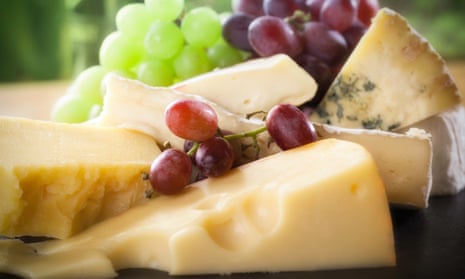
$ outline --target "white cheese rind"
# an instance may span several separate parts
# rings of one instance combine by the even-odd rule
[[[95,226],[83,233],[67,240],[32,244],[21,249],[7,250],[8,242],[0,243],[0,256],[9,260],[0,261],[0,270],[9,270],[15,273],[19,265],[13,260],[21,258],[21,254],[36,249],[41,256],[36,262],[50,262],[49,257],[66,256],[70,263],[79,266],[84,246],[87,254],[96,249],[106,255],[116,269],[139,267],[160,269],[176,275],[217,273],[224,274],[239,272],[267,272],[384,266],[395,265],[395,248],[389,208],[381,178],[370,154],[361,146],[350,142],[328,139],[273,155],[235,169],[223,176],[198,182],[178,196],[163,196]],[[22,268],[29,269],[30,274],[36,272],[35,267],[22,264]],[[49,275],[62,276],[67,274],[54,274],[55,269],[49,268]],[[81,268],[86,269],[86,264],[82,263]],[[64,259],[60,264],[67,265]],[[74,251],[74,257],[68,256]]]
[[[425,130],[432,135],[433,158],[432,170],[433,168],[433,183],[431,195],[443,195],[456,194],[465,188],[465,107],[462,105],[457,105],[456,107],[424,120],[413,124],[412,127],[420,128]]]
[[[172,88],[185,93],[201,96],[224,107],[229,111],[242,115],[260,111],[269,111],[274,105],[282,103],[287,103],[295,105],[300,105],[312,99],[317,89],[317,85],[313,78],[292,60],[289,56],[282,54],[278,54],[270,57],[255,59],[230,67],[210,72],[193,78],[174,85]]]
[[[448,109],[460,103],[460,96],[457,86],[448,70],[445,62],[426,40],[411,27],[405,18],[399,14],[387,8],[382,8],[373,19],[372,24],[349,57],[318,107],[312,115],[312,121],[321,123],[350,128],[360,128],[390,130],[407,126]]]
[[[362,145],[371,153],[378,167],[385,186],[389,202],[397,205],[410,206],[421,208],[427,208],[433,182],[432,169],[432,162],[433,158],[431,136],[422,130],[417,130],[415,134],[403,134],[377,130],[355,129],[343,128],[327,125],[323,125],[315,123],[315,127],[318,133],[321,138],[334,138],[351,141]]]

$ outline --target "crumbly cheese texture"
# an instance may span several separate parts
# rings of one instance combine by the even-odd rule
[[[150,185],[141,179],[142,173],[148,171],[151,163],[160,151],[154,140],[147,135],[116,128],[95,127],[82,124],[66,124],[26,119],[5,117],[0,119],[0,234],[10,236],[45,236],[57,238],[65,238],[82,230],[97,222],[120,213],[145,199],[145,192],[150,189]]]
[[[243,115],[259,111],[269,111],[274,105],[282,103],[287,103],[295,105],[300,105],[312,99],[315,94],[317,89],[317,85],[313,78],[307,73],[288,56],[283,54],[278,54],[270,57],[255,59],[222,69],[213,71],[193,78],[174,85],[173,88],[179,91],[190,94],[201,96],[222,106],[231,112]]]
[[[451,109],[414,124],[412,126],[426,130],[432,135],[433,155],[434,160],[432,165],[433,175],[433,183],[431,195],[447,195],[456,194],[465,188],[465,107],[462,105],[457,105]]]
[[[392,130],[409,125],[446,110],[461,102],[456,84],[447,69],[444,61],[425,39],[418,34],[401,15],[387,8],[382,8],[375,16],[370,27],[350,56],[316,110],[310,118],[316,122],[351,128],[358,128]]]
[[[26,245],[10,240],[0,241],[0,258],[7,259],[0,262],[0,270],[20,275],[39,278],[64,277],[76,271],[84,272],[90,270],[99,275],[114,276],[112,265],[116,270],[131,267],[162,269],[173,275],[192,274],[225,274],[243,272],[268,272],[366,267],[393,266],[396,261],[393,233],[388,204],[382,181],[371,155],[360,145],[346,141],[327,139],[276,154],[242,166],[221,177],[204,180],[192,185],[178,196],[160,196],[155,200],[131,209],[120,215],[107,220],[72,238],[65,240]],[[60,259],[58,269],[53,267],[56,259]],[[95,270],[95,263],[101,263],[101,269]],[[84,259],[89,257],[94,259],[91,263]],[[85,274],[87,279],[93,274]]]
[[[363,146],[371,153],[377,165],[385,187],[389,202],[396,205],[420,208],[424,208],[428,207],[430,194],[433,182],[432,168],[433,154],[431,135],[425,131],[420,129],[407,131],[406,133],[397,133],[378,130],[356,129],[344,128],[322,124],[315,123],[315,127],[320,138],[335,138],[349,141],[357,143]]]

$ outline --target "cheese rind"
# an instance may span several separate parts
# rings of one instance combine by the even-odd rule
[[[201,96],[224,107],[227,110],[244,116],[250,113],[261,111],[269,111],[275,104],[287,103],[295,105],[300,105],[312,99],[317,89],[317,85],[313,78],[307,73],[288,56],[283,54],[278,54],[270,57],[254,59],[226,68],[210,72],[171,86],[176,90],[189,94]]]
[[[432,165],[433,181],[431,195],[445,195],[456,194],[465,188],[465,107],[462,105],[458,105],[450,109],[412,125],[412,127],[420,128],[425,130],[432,135],[433,162]]]
[[[313,121],[342,127],[391,130],[409,125],[450,108],[460,103],[460,95],[456,85],[446,66],[444,61],[425,39],[415,31],[401,15],[387,8],[382,8],[373,19],[372,24],[349,57],[323,99],[311,117]]]
[[[147,172],[151,163],[160,151],[154,140],[150,137],[136,132],[115,128],[47,122],[27,119],[0,117],[0,180],[1,184],[0,223],[0,233],[9,236],[45,236],[59,238],[65,238],[80,231],[97,222],[120,213],[134,205],[145,200],[145,193],[151,186],[141,178],[143,172]]]
[[[371,153],[377,165],[385,187],[389,202],[396,205],[409,206],[420,208],[424,208],[428,207],[429,199],[433,183],[432,166],[433,156],[431,136],[426,132],[422,130],[411,131],[404,134],[378,130],[356,129],[352,129],[314,123],[315,127],[320,138],[334,138],[354,142],[363,146]]]
[[[66,240],[32,244],[26,247],[12,251],[5,248],[9,242],[0,245],[0,256],[9,259],[8,266],[0,260],[0,269],[16,273],[20,266],[14,261],[29,249],[35,249],[41,257],[37,257],[36,262],[51,262],[50,258],[61,254],[77,266],[84,246],[87,254],[94,250],[104,253],[116,269],[135,267],[162,269],[172,274],[191,274],[286,271],[385,266],[395,265],[395,247],[389,209],[383,185],[371,155],[360,145],[330,138],[273,155],[239,167],[220,177],[197,182],[177,196],[161,196],[156,199],[103,222],[76,236]],[[43,272],[23,263],[21,267],[28,270],[30,274]],[[56,274],[54,269],[50,267],[48,276],[64,276],[67,274]],[[80,268],[85,269],[87,264],[83,261]]]

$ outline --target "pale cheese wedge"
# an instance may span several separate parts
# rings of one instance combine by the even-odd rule
[[[107,258],[116,270],[133,267],[160,269],[173,275],[192,274],[225,274],[243,272],[267,272],[393,266],[396,261],[393,233],[389,209],[383,184],[371,155],[362,146],[350,142],[331,139],[320,141],[273,155],[240,167],[219,178],[207,179],[192,185],[182,194],[175,196],[162,196],[141,206],[133,208],[120,215],[103,222],[76,236],[66,240],[32,244],[27,246],[11,240],[0,241],[0,266],[0,270],[23,276],[39,278],[64,278],[75,272],[86,272],[88,265],[98,275],[114,276],[114,271],[109,268]],[[95,262],[102,263],[102,269],[95,271]],[[85,261],[86,256],[95,257],[94,262]],[[61,268],[54,268],[56,258]],[[93,274],[85,274],[88,279]]]
[[[249,119],[244,116],[229,111],[223,107],[200,96],[183,93],[170,88],[160,87],[151,87],[135,80],[128,79],[111,74],[106,77],[105,81],[106,91],[103,109],[99,117],[92,122],[102,126],[109,126],[120,127],[135,130],[144,133],[153,137],[161,144],[165,142],[169,142],[171,146],[183,150],[184,139],[178,137],[170,131],[165,122],[165,110],[173,101],[184,99],[195,99],[200,100],[208,104],[216,111],[218,118],[218,125],[221,129],[236,133],[255,130],[264,126],[264,122],[260,119],[256,118]],[[260,157],[279,151],[275,144],[269,144],[269,137],[267,133],[261,133],[257,139],[260,147]],[[250,144],[250,140],[244,138],[244,144]],[[247,153],[254,153],[254,150],[246,150]]]
[[[342,127],[391,130],[407,126],[448,109],[460,103],[460,96],[456,85],[443,60],[427,41],[417,33],[401,15],[387,8],[382,8],[375,16],[370,27],[360,41],[344,65],[323,99],[311,117],[313,121]]]
[[[433,179],[432,171],[433,161],[433,152],[431,136],[426,131],[418,129],[412,129],[403,133],[397,133],[377,130],[357,129],[351,129],[315,123],[315,127],[320,138],[335,138],[354,142],[362,145],[371,153],[379,169],[380,174],[383,180],[388,198],[390,203],[397,205],[420,208],[424,208],[428,207]]]
[[[269,111],[274,105],[282,103],[288,103],[298,106],[312,99],[315,94],[317,89],[317,85],[313,78],[288,56],[283,54],[279,54],[269,57],[255,59],[222,69],[210,72],[179,83],[171,87],[177,90],[186,93],[201,96],[220,105],[229,111],[242,115],[260,111]]]
[[[432,135],[433,158],[434,158],[432,166],[433,181],[431,195],[447,195],[456,194],[465,188],[465,107],[462,105],[458,105],[453,108],[414,124],[411,126],[423,129]]]
[[[145,200],[145,192],[150,189],[150,184],[142,180],[142,173],[148,171],[151,163],[160,151],[155,141],[147,135],[119,128],[97,127],[80,124],[66,124],[18,118],[1,117],[0,125],[0,235],[15,236],[45,236],[59,238],[66,238],[106,218],[116,215]]]

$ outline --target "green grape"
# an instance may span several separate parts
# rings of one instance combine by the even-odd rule
[[[85,99],[94,104],[103,104],[102,81],[107,71],[101,66],[92,66],[81,72],[77,77],[72,83],[68,90],[67,94],[79,94]]]
[[[221,34],[221,23],[219,17],[216,12],[212,9],[208,7],[198,7],[189,11],[184,17],[181,23],[181,29],[187,42],[195,46],[202,47],[208,47],[212,45],[220,38]]]
[[[88,120],[94,109],[97,105],[84,98],[84,97],[78,94],[66,94],[61,96],[59,100],[55,103],[51,113],[51,117],[52,121],[70,123],[80,123]]]
[[[181,31],[177,25],[174,22],[158,20],[151,24],[148,32],[145,37],[144,41],[144,45],[147,52],[150,56],[161,59],[167,59],[171,58],[178,53],[181,49],[184,43],[183,35]]]
[[[178,18],[181,14],[184,8],[184,0],[145,0],[145,4],[148,10],[155,18],[167,21],[172,21]]]
[[[118,30],[126,37],[140,41],[142,41],[149,28],[150,25],[153,20],[151,16],[143,3],[132,3],[124,6],[119,10],[116,16],[116,25]]]
[[[156,86],[168,86],[173,84],[174,76],[174,71],[172,67],[168,62],[156,59],[152,59],[142,63],[138,66],[137,75],[137,79],[149,85]]]
[[[179,79],[182,80],[207,72],[211,69],[208,57],[204,50],[200,48],[190,45],[186,45],[176,57],[173,61],[173,66],[176,74]]]
[[[234,65],[243,61],[242,55],[239,50],[238,50],[223,42],[219,42],[209,48],[207,52],[208,57],[213,67],[222,68]]]
[[[123,70],[130,71],[135,65],[139,63],[143,53],[143,44],[131,43],[130,39],[123,36],[121,32],[117,31],[108,35],[104,40],[100,48],[99,55],[99,60],[101,65],[107,70]]]

